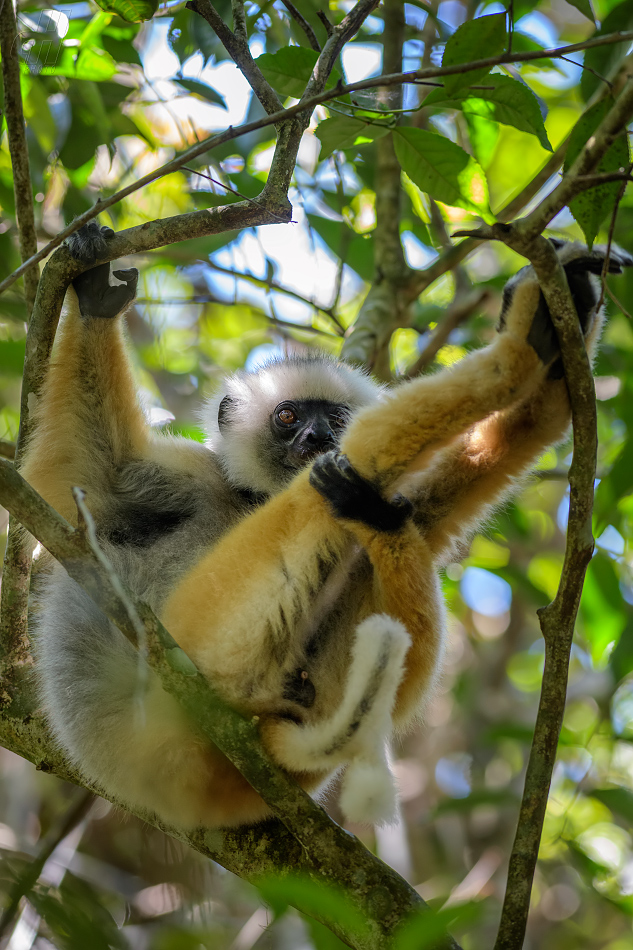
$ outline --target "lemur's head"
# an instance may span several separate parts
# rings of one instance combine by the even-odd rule
[[[202,413],[203,426],[229,480],[237,487],[271,495],[283,488],[294,475],[317,455],[336,447],[340,435],[354,411],[379,400],[383,391],[382,387],[361,370],[323,354],[271,360],[253,372],[239,371],[226,379],[220,391],[205,406]]]

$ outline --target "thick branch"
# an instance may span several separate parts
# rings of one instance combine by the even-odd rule
[[[388,344],[394,329],[406,323],[410,301],[405,294],[412,272],[405,260],[400,234],[401,202],[402,193],[400,164],[396,156],[392,136],[388,135],[376,141],[376,168],[374,189],[376,196],[376,227],[372,235],[374,250],[374,281],[362,306],[353,331],[344,344],[342,352],[343,357],[369,366],[379,378],[390,379]],[[400,0],[385,0],[383,41],[384,45],[383,64],[386,74],[401,70],[405,28],[404,6]],[[403,101],[402,87],[387,98],[387,88],[379,90],[391,108],[400,109]]]
[[[31,179],[20,83],[20,71],[17,32],[13,3],[6,0],[0,7],[0,47],[4,96],[4,108],[13,176],[16,213],[20,254],[22,262],[28,262],[37,251],[37,243],[34,220],[34,211]],[[36,264],[31,264],[24,270],[25,295],[28,315],[31,310],[36,294],[39,270]]]
[[[30,318],[38,287],[39,267],[37,263],[28,263],[36,255],[37,249],[32,188],[20,82],[19,48],[13,0],[4,0],[0,7],[0,47],[4,96],[4,108],[13,176],[14,193],[20,255],[24,268],[24,286],[27,319]],[[17,527],[10,520],[4,561],[2,589],[0,599],[0,639],[2,654],[2,666],[28,663],[28,637],[27,622],[31,559],[20,543]],[[21,418],[15,458],[19,465],[27,434]],[[26,396],[23,389],[21,398],[23,406]]]
[[[393,871],[370,854],[359,842],[336,825],[317,804],[272,761],[260,745],[256,720],[248,721],[224,703],[147,606],[137,601],[116,576],[96,544],[93,525],[80,495],[76,495],[87,530],[74,529],[25,482],[10,463],[0,459],[0,500],[47,548],[137,648],[141,632],[145,657],[167,692],[172,693],[191,716],[204,737],[217,746],[235,764],[283,822],[307,855],[300,865],[310,864],[313,871],[343,887],[368,923],[368,933],[349,932],[334,921],[334,927],[354,948],[388,948],[391,934],[403,917],[423,904],[415,891]],[[186,837],[206,843],[207,848],[226,837],[227,832],[219,831]],[[258,829],[234,831],[236,837],[253,837],[253,848],[258,837]],[[454,942],[448,937],[441,946],[454,947]]]

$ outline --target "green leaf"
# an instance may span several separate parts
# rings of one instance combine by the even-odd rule
[[[97,0],[98,5],[101,9],[118,15],[124,20],[128,22],[139,22],[151,19],[158,8],[158,0]]]
[[[497,122],[474,114],[465,113],[465,118],[468,129],[469,138],[473,154],[483,168],[487,169],[494,155],[499,138],[499,127]]]
[[[590,0],[567,0],[567,2],[577,9],[580,13],[592,22],[595,23],[595,19]]]
[[[225,109],[227,108],[225,100],[216,90],[204,83],[198,81],[177,77],[176,82],[190,93],[198,96],[210,102],[218,105]]]
[[[109,53],[102,49],[95,47],[91,48],[87,47],[81,49],[75,64],[75,78],[94,81],[106,81],[112,79],[118,69],[118,65]]]
[[[292,46],[280,48],[276,53],[265,53],[257,57],[256,61],[264,76],[278,93],[300,99],[303,94],[307,83],[310,78],[319,55],[317,51],[303,47]],[[340,80],[340,74],[337,70],[333,70],[326,83],[326,88],[332,88]]]
[[[504,51],[506,40],[506,13],[500,13],[477,18],[462,24],[447,42],[442,59],[442,67],[468,63],[472,61],[499,55]],[[491,67],[443,77],[445,93],[453,94],[457,91],[477,83],[489,73]]]
[[[536,136],[545,149],[552,151],[536,96],[527,85],[504,75],[492,74],[485,79],[485,85],[492,87],[469,94],[462,90],[460,95],[453,98],[447,97],[445,90],[435,88],[425,100],[425,106],[433,106],[459,109],[465,113],[496,121]]]
[[[583,192],[570,202],[569,207],[575,219],[583,231],[587,244],[591,247],[603,221],[613,213],[621,187],[619,182],[600,185]],[[611,108],[614,103],[610,96],[590,108],[582,115],[572,130],[564,164],[564,171],[568,171],[582,149]],[[595,169],[596,173],[615,171],[626,168],[629,163],[629,149],[626,131],[623,131],[616,139]]]
[[[585,68],[582,73],[580,87],[583,98],[587,101],[597,89],[605,87],[600,77],[607,79],[628,50],[630,42],[626,41],[586,50],[584,56],[584,64]],[[626,31],[633,28],[633,0],[624,0],[615,6],[602,22],[600,29],[593,35],[592,39],[619,31]]]
[[[405,172],[420,189],[436,200],[471,211],[486,217],[489,213],[487,181],[484,173],[479,164],[459,146],[438,133],[412,128],[399,128],[394,131],[394,144],[397,158]]]
[[[327,158],[335,151],[353,147],[355,145],[361,145],[383,137],[391,130],[383,125],[368,123],[350,116],[337,116],[326,119],[319,123],[316,134],[321,143],[320,160]]]
[[[264,900],[271,908],[276,918],[283,916],[289,905],[299,907],[302,912],[320,919],[336,921],[342,924],[346,930],[367,937],[369,933],[369,924],[346,896],[326,882],[321,883],[300,875],[289,875],[282,878],[268,878],[258,883],[258,887]]]
[[[398,929],[394,946],[395,950],[428,950],[439,945],[446,945],[445,935],[447,930],[453,929],[458,921],[461,926],[473,923],[479,916],[479,909],[473,902],[446,907],[438,911],[427,907],[416,911],[409,916]]]

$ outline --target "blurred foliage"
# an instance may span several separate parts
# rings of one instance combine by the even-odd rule
[[[441,254],[444,228],[469,227],[477,213],[489,218],[524,188],[571,131],[568,163],[590,135],[606,106],[586,104],[627,50],[621,44],[592,50],[569,57],[452,77],[441,90],[405,85],[403,114],[393,112],[390,92],[368,90],[318,109],[303,142],[291,190],[294,223],[199,239],[144,255],[137,305],[128,322],[143,398],[157,425],[172,413],[174,430],[200,439],[195,408],[225,372],[281,350],[318,346],[336,354],[359,311],[373,273],[376,141],[391,134],[403,169],[402,243],[410,266],[423,268]],[[465,561],[449,565],[443,578],[451,629],[445,675],[422,728],[401,742],[394,762],[402,792],[402,824],[390,829],[352,829],[414,883],[466,948],[492,947],[544,661],[535,610],[553,596],[560,575],[568,501],[565,478],[570,446],[549,451],[526,490],[475,539]],[[633,443],[633,274],[610,280],[609,318],[597,363],[600,447],[595,523],[598,545],[583,594],[570,675],[569,700],[547,816],[526,947],[532,950],[625,950],[633,945]],[[162,6],[154,20],[149,0],[110,0],[99,9],[86,2],[66,3],[56,11],[29,1],[19,8],[23,90],[39,241],[45,242],[77,214],[213,131],[263,114],[208,24],[181,5]],[[48,948],[124,947],[154,950],[329,948],[342,945],[327,929],[286,909],[300,882],[272,882],[261,893],[155,832],[99,803],[54,852],[16,922],[4,926],[3,946]],[[270,128],[238,139],[122,200],[102,220],[119,230],[153,219],[256,196],[266,178],[274,147]],[[0,890],[6,895],[71,807],[75,792],[0,749]],[[405,68],[463,62],[504,49],[507,33],[500,3],[406,2]],[[513,50],[538,50],[633,26],[632,0],[514,0]],[[281,97],[299,96],[317,56],[281,2],[246,3],[252,53]],[[483,246],[462,267],[470,282],[490,289],[489,301],[453,332],[430,369],[448,365],[491,338],[504,282],[523,262],[503,246]],[[25,332],[22,293],[15,287],[0,299],[0,439],[15,439]],[[411,326],[394,332],[390,350],[394,377],[406,372],[424,349],[455,293],[455,276],[450,273],[434,283],[413,308]],[[585,196],[553,221],[552,234],[605,241],[619,187],[616,183]],[[379,8],[345,50],[332,79],[354,80],[380,71],[383,22]],[[0,152],[0,279],[19,264],[10,163],[4,126]],[[633,197],[627,189],[616,220],[615,240],[633,249]],[[402,930],[401,948],[426,946],[429,920],[409,921]],[[326,38],[317,0],[293,0],[322,43]],[[604,171],[627,164],[629,154],[623,137],[602,162]],[[329,16],[336,21],[350,6],[347,0],[329,0]],[[338,898],[325,891],[313,894],[315,913]],[[230,3],[223,0],[217,10],[229,18]]]

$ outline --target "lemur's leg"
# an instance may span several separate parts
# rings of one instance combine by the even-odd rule
[[[136,269],[115,271],[115,276],[124,282],[110,287],[110,265],[105,263],[86,271],[76,279],[66,295],[66,313],[59,331],[54,355],[36,407],[36,430],[28,449],[23,469],[24,476],[55,507],[71,521],[76,515],[70,488],[76,485],[87,489],[90,508],[98,515],[101,490],[107,490],[110,473],[121,463],[144,454],[148,438],[148,430],[137,396],[124,341],[122,322],[119,316],[134,298],[138,274]],[[96,226],[78,232],[70,246],[80,260],[89,261],[104,253],[104,244],[114,232]]]
[[[489,509],[517,488],[520,478],[546,448],[564,438],[570,419],[569,401],[552,320],[543,296],[540,290],[528,339],[545,363],[551,363],[547,377],[534,392],[513,406],[493,414],[466,433],[453,445],[443,450],[420,479],[413,496],[416,512],[414,517],[437,562],[445,562],[487,514]],[[564,267],[590,359],[594,357],[603,322],[603,314],[596,312],[599,296],[599,287],[594,276],[601,273],[604,261],[604,249],[597,248],[591,253],[575,245],[563,245],[562,255],[576,254]],[[536,296],[536,278],[531,268],[525,268],[505,287],[501,326],[514,319],[515,294],[518,287],[527,284]],[[633,260],[619,249],[614,249],[609,267],[610,273],[620,273],[623,266],[630,266]]]

